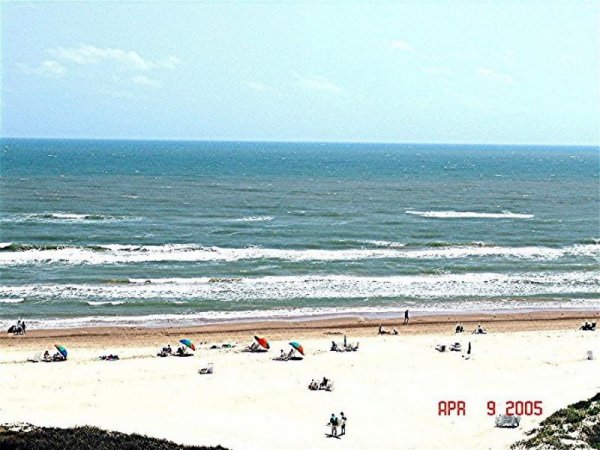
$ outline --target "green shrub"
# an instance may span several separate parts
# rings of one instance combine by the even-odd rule
[[[145,450],[149,449],[156,450],[227,450],[223,447],[184,446],[165,440],[152,438],[136,434],[128,434],[106,431],[93,427],[86,426],[68,429],[39,427],[34,427],[29,431],[12,431],[0,427],[0,449],[5,450],[62,450],[66,449],[81,450]]]

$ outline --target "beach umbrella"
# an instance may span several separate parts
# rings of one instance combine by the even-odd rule
[[[179,342],[183,344],[194,351],[195,351],[195,346],[193,342],[189,339],[185,338],[186,339],[181,339]]]
[[[295,341],[293,341],[288,344],[290,345],[299,352],[303,355],[304,355],[304,350],[301,344]]]
[[[55,346],[56,348],[64,358],[67,358],[68,353],[66,348],[64,346],[56,344]]]
[[[264,338],[256,336],[254,336],[255,339],[259,345],[268,350],[270,347],[270,346],[267,340]]]

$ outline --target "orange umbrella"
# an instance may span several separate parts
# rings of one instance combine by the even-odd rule
[[[254,336],[255,339],[259,345],[268,350],[270,347],[270,346],[267,340],[264,338],[256,336]]]

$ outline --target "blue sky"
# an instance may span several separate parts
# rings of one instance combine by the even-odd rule
[[[599,144],[600,102],[600,1],[572,1],[318,2],[161,2],[100,2],[94,3],[2,2],[0,8],[1,32],[1,136],[30,137],[338,141],[486,143]]]

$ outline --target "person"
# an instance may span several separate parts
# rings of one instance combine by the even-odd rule
[[[470,355],[471,353],[471,343],[469,340],[468,346],[467,355]]]
[[[44,353],[43,358],[44,361],[50,361],[52,359],[48,350],[47,349]]]
[[[337,427],[339,422],[337,417],[336,417],[334,413],[332,413],[329,423],[329,424],[331,427],[331,436],[336,437],[337,435]]]
[[[169,354],[173,353],[172,352],[172,349],[169,343],[166,348],[166,352]]]
[[[323,377],[323,379],[319,387],[321,389],[325,389],[327,386],[329,382],[329,380],[325,377]]]
[[[480,323],[474,331],[474,334],[486,334],[485,328],[484,330],[481,325]]]
[[[338,349],[338,347],[336,343],[334,342],[336,341],[332,341],[331,350],[332,351],[337,351]]]
[[[286,357],[287,359],[291,359],[295,353],[295,349],[293,348],[292,348],[289,353],[288,353]]]
[[[408,324],[409,320],[409,310],[407,310],[409,309],[405,310],[404,317],[404,323],[405,325]]]
[[[340,435],[345,435],[345,431],[347,418],[346,417],[342,411],[340,414],[341,431]]]
[[[394,326],[393,330],[393,334],[395,335],[398,335],[398,332],[396,328]]]
[[[384,333],[382,325],[380,325],[378,330],[378,334],[380,335],[384,334]]]
[[[21,326],[22,328],[23,334],[26,334],[26,326],[24,320],[21,322]]]
[[[317,390],[318,388],[318,384],[316,380],[314,379],[312,379],[309,385],[309,389],[312,390]]]

